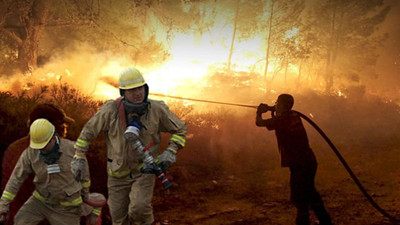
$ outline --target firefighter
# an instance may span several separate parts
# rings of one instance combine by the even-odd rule
[[[63,110],[56,106],[52,104],[47,103],[37,104],[30,113],[27,122],[27,126],[28,130],[33,121],[40,118],[44,118],[48,120],[54,125],[57,133],[60,138],[65,138],[67,134],[67,127],[75,122],[71,117],[67,116]],[[17,161],[24,150],[29,147],[30,140],[29,139],[29,135],[28,135],[15,141],[9,145],[4,153],[3,157],[2,166],[2,189],[3,191],[15,166]],[[9,225],[13,224],[13,219],[15,214],[22,205],[31,195],[34,190],[34,186],[32,183],[33,179],[33,175],[32,173],[25,181],[21,186],[22,191],[16,196],[13,202],[10,206],[10,210],[8,215],[9,219],[3,223],[5,225]]]
[[[78,180],[83,173],[86,159],[85,154],[90,144],[98,135],[101,131],[105,132],[107,145],[108,195],[108,203],[113,225],[127,225],[133,223],[139,225],[150,225],[154,222],[153,212],[151,204],[155,182],[155,174],[145,174],[140,172],[141,158],[130,142],[123,137],[128,124],[134,120],[139,120],[143,128],[141,129],[139,139],[144,146],[154,143],[148,150],[153,157],[159,159],[159,165],[165,172],[176,160],[177,151],[185,146],[186,138],[186,124],[170,111],[167,105],[162,101],[148,99],[149,89],[140,71],[135,68],[128,68],[121,73],[119,80],[120,97],[115,100],[106,101],[97,113],[85,124],[75,145],[76,153],[71,166]],[[171,134],[168,146],[160,155],[159,147],[161,139],[161,132],[167,132]]]
[[[33,173],[35,188],[31,196],[23,205],[14,218],[14,224],[18,225],[37,224],[46,218],[50,224],[67,225],[80,224],[80,218],[83,211],[90,213],[91,209],[85,203],[85,208],[81,208],[83,201],[82,196],[82,184],[74,179],[71,169],[71,163],[74,153],[74,142],[59,137],[57,133],[54,125],[44,118],[40,118],[31,123],[29,134],[30,143],[28,148],[24,150],[18,161],[4,190],[0,200],[0,222],[6,219],[10,204],[14,199],[17,194],[20,187],[29,174]],[[82,180],[88,182],[89,172]]]
[[[46,119],[55,126],[55,130],[58,137],[65,138],[67,134],[67,127],[75,122],[75,120],[67,115],[61,108],[49,103],[44,103],[36,105],[29,115],[27,122],[28,128],[37,119],[42,118]],[[13,169],[16,165],[18,159],[25,149],[29,147],[30,143],[29,135],[28,135],[17,140],[10,144],[4,153],[2,164],[2,189],[3,191],[11,175]],[[32,183],[34,174],[30,174],[20,187],[22,190],[14,199],[13,204],[9,205],[8,220],[2,222],[5,225],[10,225],[14,223],[13,219],[16,213],[21,207],[24,202],[30,197],[35,188]],[[101,207],[97,206],[105,201],[104,195],[97,193],[89,193],[90,184],[90,180],[85,180],[81,182],[83,189],[82,193],[86,193],[87,199],[94,198],[89,202],[97,202],[96,207],[83,207],[87,210],[84,210],[82,215],[87,216],[87,224],[95,224],[95,220],[100,220]]]
[[[314,180],[317,168],[317,163],[313,152],[309,146],[308,138],[300,117],[297,113],[291,110],[294,103],[293,97],[288,94],[281,94],[278,98],[274,107],[269,106],[265,104],[260,104],[257,109],[256,118],[256,126],[265,127],[269,130],[275,130],[279,150],[281,157],[281,167],[289,167],[290,171],[290,198],[297,210],[296,225],[309,225],[309,207],[314,211],[319,221],[319,225],[332,225],[330,216],[326,210],[322,200],[314,185]],[[266,120],[262,119],[262,114],[268,111],[272,111],[272,118]]]

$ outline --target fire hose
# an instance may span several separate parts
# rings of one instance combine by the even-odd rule
[[[151,156],[147,150],[153,145],[152,141],[148,146],[144,147],[139,139],[139,135],[142,125],[137,121],[133,121],[128,125],[127,129],[124,133],[124,137],[131,142],[131,144],[141,157],[145,165],[139,170],[143,173],[148,174],[154,174],[159,180],[163,186],[165,190],[172,186],[172,182],[169,181],[161,167],[156,163],[155,159]]]
[[[324,139],[328,144],[334,152],[351,177],[357,186],[373,207],[384,216],[389,219],[392,224],[400,224],[400,219],[393,216],[380,207],[366,190],[351,169],[345,160],[337,149],[331,141],[323,131],[309,118],[303,114],[297,111],[292,110],[299,114],[301,118],[302,118],[312,125]],[[258,106],[242,104],[230,103],[198,99],[190,98],[186,98],[175,96],[161,94],[155,93],[150,93],[150,95],[171,98],[192,101],[217,104],[224,105],[243,107],[250,108],[257,108]]]

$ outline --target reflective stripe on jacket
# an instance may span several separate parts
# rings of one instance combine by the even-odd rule
[[[66,207],[77,206],[83,203],[82,197],[80,196],[76,197],[78,198],[73,199],[70,201],[60,201],[59,204]],[[35,190],[33,193],[33,196],[40,201],[44,203],[52,203],[52,202],[42,196],[41,196],[39,192]]]

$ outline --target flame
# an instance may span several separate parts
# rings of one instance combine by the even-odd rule
[[[146,68],[140,68],[144,75],[146,81],[149,85],[152,92],[190,96],[197,94],[201,91],[192,87],[197,88],[202,85],[205,78],[216,69],[223,67],[227,61],[230,47],[226,36],[234,32],[226,28],[222,30],[219,28],[214,28],[207,33],[200,37],[194,34],[176,34],[170,50],[171,59],[158,69]],[[263,54],[260,50],[263,39],[259,37],[248,41],[237,42],[235,46],[235,55],[232,60],[235,70],[245,71],[250,72],[251,66],[257,63]],[[124,67],[117,61],[112,61],[105,67],[101,69],[101,76],[112,76],[117,83],[118,75],[115,71],[120,71]],[[111,86],[103,84],[97,86],[94,95],[102,99],[114,98],[118,90],[113,91]],[[272,63],[269,70],[274,71],[274,66]]]
[[[149,67],[145,68],[137,66],[143,73],[148,84],[151,92],[190,97],[205,96],[202,92],[202,87],[207,86],[207,79],[218,70],[222,70],[228,73],[227,66],[234,26],[226,22],[226,15],[221,15],[214,25],[202,33],[196,32],[186,33],[172,32],[173,41],[164,41],[164,46],[170,46],[168,50],[170,57],[161,67]],[[119,94],[117,86],[119,73],[124,67],[135,65],[129,57],[110,56],[106,53],[99,54],[89,46],[83,45],[78,52],[68,52],[60,58],[54,60],[43,68],[37,69],[32,75],[14,76],[27,89],[36,85],[43,85],[56,84],[65,82],[70,84],[97,99],[103,100],[116,98]],[[250,73],[263,74],[265,65],[266,37],[261,35],[251,39],[243,40],[237,37],[235,39],[232,58],[231,70]],[[282,70],[279,59],[270,58],[268,69],[274,82],[284,82],[283,76],[272,75]],[[294,28],[286,32],[286,38],[295,37],[298,33],[298,29]],[[287,72],[298,74],[298,66],[290,65]],[[257,86],[256,90],[265,90],[264,86]],[[159,26],[153,17],[154,26]],[[11,83],[16,84],[15,79]],[[244,80],[241,84],[247,84]],[[273,89],[273,93],[278,92]]]

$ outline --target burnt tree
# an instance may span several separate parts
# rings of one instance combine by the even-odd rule
[[[49,7],[51,3],[51,0],[39,0],[23,1],[18,0],[14,1],[6,1],[2,3],[4,7],[2,11],[5,10],[0,21],[0,32],[7,36],[7,38],[16,44],[18,51],[17,59],[19,63],[19,67],[23,73],[27,73],[32,72],[33,69],[37,67],[37,61],[40,38],[49,14]]]

